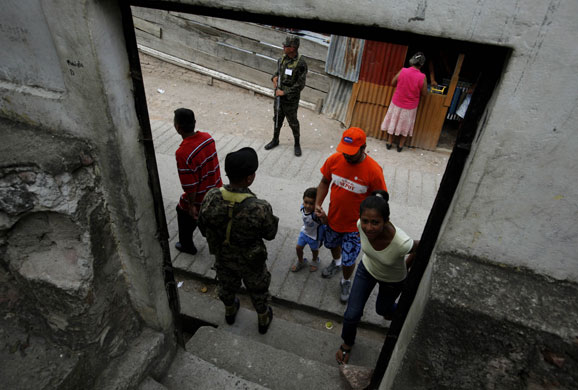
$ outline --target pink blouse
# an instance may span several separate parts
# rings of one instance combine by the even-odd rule
[[[421,90],[425,81],[425,75],[419,70],[413,67],[403,68],[398,76],[396,89],[392,98],[392,102],[397,106],[404,109],[415,109],[419,104]]]

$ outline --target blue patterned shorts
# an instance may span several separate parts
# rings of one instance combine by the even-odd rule
[[[341,246],[342,251],[341,255],[342,259],[342,265],[347,266],[353,266],[361,250],[361,246],[359,232],[339,233],[331,229],[328,225],[325,225],[324,242],[324,246],[329,249],[335,248]]]

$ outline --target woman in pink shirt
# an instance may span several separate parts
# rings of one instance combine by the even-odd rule
[[[381,126],[381,131],[387,131],[388,137],[386,145],[387,149],[391,148],[395,136],[400,136],[397,151],[401,152],[408,136],[412,136],[417,110],[421,96],[427,95],[427,84],[425,75],[420,70],[425,62],[425,57],[423,53],[419,52],[411,57],[409,61],[410,67],[401,69],[394,77],[392,81],[392,86],[396,87],[391,103]]]

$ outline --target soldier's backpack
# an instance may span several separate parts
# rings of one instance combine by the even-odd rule
[[[226,237],[223,243],[225,245],[230,245],[230,238],[231,230],[233,219],[233,212],[236,205],[243,203],[246,199],[251,198],[255,198],[254,194],[248,193],[239,193],[228,191],[224,186],[219,188],[223,198],[227,204],[228,210],[228,221],[226,231]]]

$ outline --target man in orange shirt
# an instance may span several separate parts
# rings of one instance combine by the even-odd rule
[[[366,136],[364,130],[353,127],[344,131],[341,141],[337,148],[337,152],[330,156],[321,168],[322,178],[318,186],[315,209],[316,215],[327,223],[324,241],[324,245],[331,251],[333,259],[330,265],[322,271],[322,277],[329,278],[333,276],[342,268],[341,293],[340,300],[347,303],[351,286],[351,279],[355,266],[355,262],[361,248],[357,222],[359,218],[359,209],[361,202],[375,190],[387,190],[382,169],[376,161],[366,154]],[[331,187],[330,204],[328,216],[323,209],[322,205],[328,193]]]

